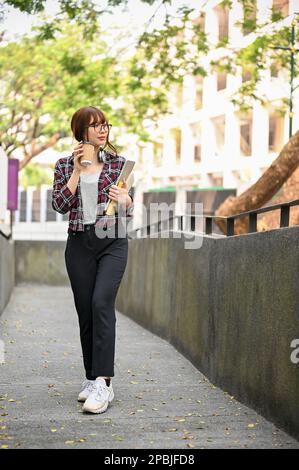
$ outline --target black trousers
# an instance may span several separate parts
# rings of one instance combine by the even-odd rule
[[[115,337],[115,326],[116,322],[115,307],[115,301],[118,289],[126,267],[128,254],[128,240],[127,236],[123,238],[118,237],[118,229],[114,230],[114,238],[104,237],[98,237],[94,225],[88,225],[83,232],[69,232],[65,252],[65,262],[73,293],[75,305],[78,314],[83,360],[87,379],[92,380],[99,376],[114,377]]]

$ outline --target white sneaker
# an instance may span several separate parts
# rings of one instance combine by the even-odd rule
[[[98,377],[94,383],[93,389],[86,400],[83,406],[83,411],[93,413],[100,413],[105,412],[107,408],[109,403],[113,400],[114,396],[112,385],[112,381],[110,378],[110,384],[108,387],[104,378]]]
[[[83,381],[82,385],[82,389],[78,396],[78,401],[83,402],[85,402],[88,397],[94,388],[95,380],[89,380],[87,379]]]

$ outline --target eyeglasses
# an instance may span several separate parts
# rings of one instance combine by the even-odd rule
[[[93,127],[96,131],[100,131],[100,133],[103,129],[106,133],[107,132],[111,129],[112,125],[113,124],[106,124],[108,123],[103,124],[99,123],[93,123],[84,127],[86,128]]]

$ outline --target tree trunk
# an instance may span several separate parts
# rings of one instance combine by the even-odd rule
[[[22,170],[34,157],[38,155],[45,150],[55,145],[57,142],[61,137],[61,133],[57,132],[52,136],[50,138],[45,144],[36,146],[32,145],[30,153],[26,154],[22,161],[21,160],[20,165],[19,169]]]
[[[254,184],[239,196],[230,196],[219,206],[214,215],[223,216],[227,216],[254,209],[260,208],[270,200],[277,192],[297,168],[299,164],[299,132],[298,130],[283,148],[279,155],[270,166]],[[235,220],[235,234],[241,234],[248,232],[248,217],[243,217]],[[223,232],[226,233],[226,223],[216,219],[216,223]]]

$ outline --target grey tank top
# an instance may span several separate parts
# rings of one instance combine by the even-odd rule
[[[98,181],[100,174],[102,170],[92,173],[87,173],[81,172],[80,177],[80,184],[82,200],[84,221],[82,223],[87,224],[95,223],[96,219],[97,212],[98,194]]]

